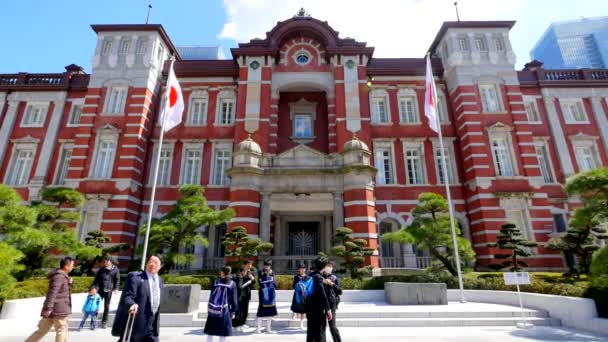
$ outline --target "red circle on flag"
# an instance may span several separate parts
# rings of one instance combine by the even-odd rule
[[[178,97],[177,91],[174,86],[171,86],[170,88],[169,101],[169,106],[172,107],[176,104]]]

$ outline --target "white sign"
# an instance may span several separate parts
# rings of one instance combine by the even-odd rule
[[[530,284],[530,280],[529,273],[527,272],[506,272],[504,273],[503,274],[503,278],[506,286],[507,285],[525,285]]]

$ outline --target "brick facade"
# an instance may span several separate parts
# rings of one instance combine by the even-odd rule
[[[296,17],[277,24],[264,39],[254,39],[232,50],[233,60],[182,60],[161,25],[92,25],[98,37],[91,75],[72,64],[62,74],[0,74],[0,177],[28,200],[36,200],[43,186],[65,185],[82,191],[87,198],[79,233],[101,228],[116,242],[136,243],[138,229],[148,214],[155,149],[163,148],[161,178],[157,191],[155,216],[167,212],[177,198],[179,185],[190,181],[204,185],[209,204],[216,208],[232,207],[237,215],[226,227],[205,227],[200,231],[209,238],[210,248],[194,247],[200,260],[192,267],[211,267],[223,252],[219,243],[222,230],[244,225],[250,235],[276,243],[272,256],[287,269],[297,260],[330,249],[332,232],[338,226],[349,226],[358,238],[366,239],[376,253],[366,261],[376,267],[424,267],[429,254],[410,246],[395,246],[379,242],[379,234],[410,224],[419,193],[429,191],[445,194],[441,178],[449,177],[456,215],[463,235],[474,244],[479,270],[492,262],[493,249],[488,247],[505,221],[514,221],[539,245],[527,264],[536,269],[563,269],[564,257],[543,247],[550,238],[559,234],[560,225],[580,203],[567,197],[561,187],[567,177],[586,168],[608,165],[608,70],[546,70],[536,60],[517,72],[508,34],[514,22],[445,22],[431,46],[433,68],[437,82],[444,140],[449,157],[449,175],[440,175],[437,156],[438,142],[424,115],[424,58],[373,58],[373,48],[349,38],[341,38],[327,23],[308,17]],[[175,70],[181,84],[186,105],[183,123],[166,134],[162,148],[158,146],[159,128],[156,120],[170,55],[176,56]],[[133,248],[120,256],[123,267],[134,254]],[[76,105],[81,109],[79,120],[73,120]]]

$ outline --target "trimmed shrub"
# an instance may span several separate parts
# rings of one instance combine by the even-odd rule
[[[43,278],[39,279],[32,279],[18,282],[13,290],[9,294],[8,299],[16,299],[46,296],[48,289],[48,279]],[[88,287],[93,283],[93,277],[73,277],[73,282],[72,293],[83,293],[88,291]]]
[[[163,279],[166,284],[199,284],[202,290],[210,290],[213,282],[218,276],[204,275],[198,276],[163,275]]]

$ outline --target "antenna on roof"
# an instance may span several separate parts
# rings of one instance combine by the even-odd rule
[[[152,5],[150,4],[148,4],[148,8],[147,13],[145,24],[148,24],[149,22],[150,14],[152,7]]]
[[[456,0],[454,3],[457,19],[457,21],[460,22],[459,14],[458,9],[458,3]]]

